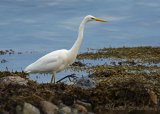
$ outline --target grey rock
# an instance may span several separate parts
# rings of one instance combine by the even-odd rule
[[[89,89],[97,87],[96,86],[96,82],[90,78],[86,77],[85,78],[81,78],[76,82],[75,86],[76,86],[80,87],[84,89]]]
[[[1,113],[0,114],[9,114],[9,112],[7,111],[3,111],[5,110],[1,111]]]
[[[24,103],[22,114],[40,114],[40,113],[39,109],[32,105],[28,103]]]
[[[20,77],[21,76],[6,76],[8,77],[4,77],[0,78],[0,83],[7,85],[10,84],[16,85],[15,84],[23,85],[27,85],[28,82],[29,81],[25,79]]]
[[[82,106],[84,105],[75,104],[74,103],[73,108],[77,110],[78,114],[80,113],[81,114],[87,114],[88,112],[86,108],[87,107]]]
[[[46,101],[41,101],[40,104],[42,110],[44,114],[57,114],[58,113],[58,109],[59,109],[57,106],[50,102]]]
[[[72,113],[70,114],[78,114],[78,110],[74,108],[72,108]]]
[[[83,106],[89,111],[92,111],[92,107],[91,103],[88,103],[78,100],[77,99],[75,103]]]
[[[67,106],[65,106],[60,109],[58,114],[71,114],[71,108]]]
[[[17,105],[16,108],[16,114],[22,114],[22,107],[19,105]]]

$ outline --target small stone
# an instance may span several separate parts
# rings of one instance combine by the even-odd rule
[[[83,106],[89,111],[93,110],[92,109],[92,105],[89,103],[84,102],[79,100],[76,100],[76,104],[78,104]]]
[[[50,102],[46,101],[41,101],[40,104],[42,110],[44,114],[57,114],[59,108],[57,106]]]
[[[11,84],[16,85],[14,84],[23,85],[27,85],[28,81],[28,80],[25,79],[20,77],[21,76],[6,76],[8,77],[4,77],[0,78],[0,83],[3,84],[7,85]]]
[[[74,108],[72,108],[72,114],[78,114],[78,110]]]
[[[22,114],[22,107],[19,105],[17,105],[16,108],[16,114]]]
[[[96,82],[90,78],[86,77],[85,78],[81,78],[77,81],[75,85],[82,88],[83,89],[89,89],[97,87],[96,86]]]
[[[78,113],[85,114],[89,113],[88,112],[87,109],[83,106],[78,104],[74,104],[73,107],[73,108],[77,109]]]
[[[149,89],[147,89],[147,91],[150,96],[150,98],[155,105],[159,104],[158,103],[158,99],[156,94],[153,90]]]
[[[70,106],[74,104],[74,96],[67,96],[67,95],[63,97],[62,100],[62,101],[65,105]]]
[[[1,112],[0,110],[0,114],[9,114],[9,112],[4,110],[2,110]]]
[[[71,114],[71,108],[67,106],[62,107],[59,111],[59,114]]]
[[[39,109],[38,109],[34,106],[28,103],[24,103],[22,114],[40,114],[40,113]]]

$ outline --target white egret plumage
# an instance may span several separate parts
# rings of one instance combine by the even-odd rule
[[[76,58],[82,42],[83,38],[83,34],[86,23],[90,21],[93,21],[108,22],[99,18],[93,17],[95,16],[87,15],[82,21],[79,27],[79,31],[77,40],[76,41],[72,47],[72,48],[68,50],[64,49],[54,51],[43,56],[36,61],[25,68],[24,71],[27,73],[52,73],[51,84],[54,78],[54,84],[55,82],[55,77],[56,73],[61,71],[65,69],[68,66],[74,62]]]

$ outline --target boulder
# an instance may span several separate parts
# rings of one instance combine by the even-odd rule
[[[24,103],[22,114],[40,114],[40,113],[39,109],[32,105],[28,103]]]
[[[44,114],[57,114],[59,108],[57,106],[50,102],[46,101],[41,101],[40,104],[41,110],[42,110]]]

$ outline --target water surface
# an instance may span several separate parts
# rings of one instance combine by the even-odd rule
[[[65,48],[69,49],[73,44],[77,36],[78,27],[83,17],[89,14],[108,20],[110,22],[103,24],[105,23],[93,22],[88,24],[85,31],[85,38],[84,42],[80,51],[84,51],[88,48],[118,47],[123,46],[138,46],[145,45],[160,46],[160,36],[159,32],[160,28],[160,19],[159,21],[160,13],[160,1],[158,0],[150,1],[152,0],[100,0],[96,1],[92,0],[0,0],[0,49],[6,49],[27,50],[50,51],[58,49]]]

